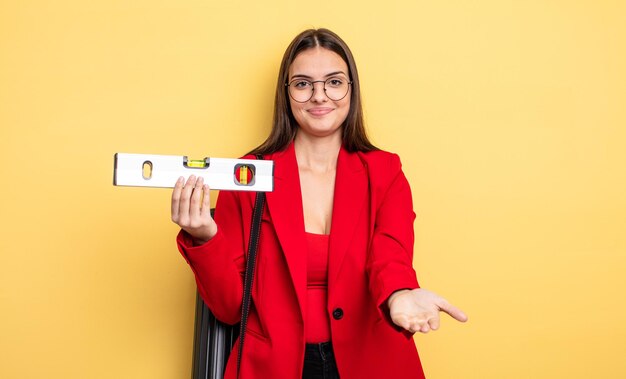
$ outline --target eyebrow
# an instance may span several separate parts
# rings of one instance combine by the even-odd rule
[[[342,74],[347,77],[348,77],[348,75],[342,71],[337,71],[326,74],[324,77],[327,78],[338,74]],[[301,74],[295,74],[291,79],[297,78],[312,79],[314,79],[312,77],[307,75]]]

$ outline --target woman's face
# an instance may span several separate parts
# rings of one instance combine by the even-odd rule
[[[296,79],[303,79],[313,83],[314,92],[311,98],[305,102],[297,102],[290,96],[290,104],[292,112],[299,126],[299,132],[303,132],[313,136],[322,137],[341,132],[341,127],[347,116],[350,108],[351,86],[348,85],[347,94],[341,100],[331,100],[324,91],[324,81],[331,79],[336,79],[329,82],[326,88],[330,91],[330,86],[336,83],[348,83],[349,77],[347,65],[341,57],[333,51],[320,47],[316,47],[299,52],[289,68],[289,82],[293,86],[297,84],[292,81]]]

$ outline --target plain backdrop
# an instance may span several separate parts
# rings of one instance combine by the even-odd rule
[[[422,285],[441,294],[466,311],[471,321],[463,325],[444,318],[441,331],[415,337],[427,376],[433,379],[626,378],[626,305],[623,294],[626,283],[626,4],[622,1],[507,0],[343,2],[147,0],[125,1],[1,1],[0,6],[0,233],[0,378],[188,378],[191,370],[195,291],[194,277],[174,245],[177,228],[169,219],[170,190],[113,187],[113,156],[116,152],[186,155],[193,159],[240,156],[261,142],[269,131],[279,62],[288,43],[298,32],[311,27],[328,27],[343,37],[353,50],[360,71],[366,119],[371,138],[379,147],[399,154],[412,187],[416,214],[415,267]]]

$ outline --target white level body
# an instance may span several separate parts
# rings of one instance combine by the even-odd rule
[[[269,160],[213,158],[206,158],[202,160],[188,160],[186,156],[136,154],[122,153],[116,153],[114,158],[114,186],[128,186],[151,187],[173,188],[178,178],[182,176],[186,178],[192,175],[204,178],[204,182],[212,189],[225,190],[269,192],[273,191],[273,161]]]

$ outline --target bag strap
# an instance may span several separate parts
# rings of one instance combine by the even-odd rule
[[[244,288],[242,304],[242,313],[240,325],[239,345],[237,359],[237,377],[239,377],[244,340],[251,299],[251,295],[254,275],[260,230],[261,218],[265,202],[265,192],[257,192],[252,217],[252,223],[248,248],[248,252],[244,282]],[[263,159],[262,155],[256,155],[257,159]]]

